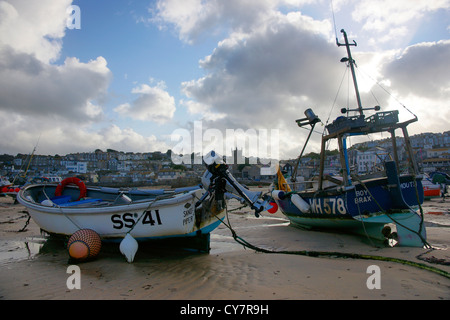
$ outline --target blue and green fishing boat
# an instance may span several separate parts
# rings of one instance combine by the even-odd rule
[[[363,108],[359,92],[355,71],[355,63],[350,50],[356,43],[349,43],[346,32],[341,30],[345,41],[342,45],[336,38],[337,46],[346,46],[348,56],[342,59],[351,70],[358,105],[356,109],[344,108],[340,111],[344,114],[325,126],[326,130],[322,136],[318,179],[312,188],[297,180],[297,167],[316,124],[321,121],[310,108],[305,111],[305,118],[296,120],[298,125],[310,129],[309,135],[298,159],[291,178],[286,180],[279,170],[272,196],[285,216],[296,226],[312,228],[342,229],[364,235],[372,239],[380,240],[403,246],[426,246],[426,232],[421,211],[424,196],[421,176],[418,171],[406,126],[418,120],[416,116],[404,122],[399,122],[399,111],[381,111],[379,106],[372,108]],[[390,159],[383,161],[381,170],[365,175],[354,173],[350,166],[347,145],[347,139],[356,136],[365,136],[383,131],[388,134],[392,143]],[[326,147],[332,141],[338,141],[340,175],[338,177],[325,174]],[[396,132],[401,132],[403,136],[402,146],[408,160],[407,172],[400,174],[399,148],[397,141]],[[373,114],[367,117],[363,112],[371,109]]]

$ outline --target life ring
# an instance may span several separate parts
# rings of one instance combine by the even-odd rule
[[[69,177],[71,178],[67,178],[60,182],[56,188],[55,192],[55,196],[61,196],[64,189],[66,185],[70,184],[74,184],[77,185],[80,191],[79,197],[78,197],[77,201],[84,197],[86,197],[87,191],[87,189],[83,181],[78,178],[74,177]]]

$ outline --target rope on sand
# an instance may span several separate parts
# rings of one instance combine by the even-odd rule
[[[284,254],[299,255],[313,257],[343,258],[351,259],[374,260],[398,263],[433,272],[450,280],[450,273],[444,270],[432,266],[408,260],[390,257],[371,255],[352,253],[339,252],[315,251],[301,250],[303,251],[277,250],[270,250],[258,247],[248,242],[244,239],[236,234],[229,221],[227,211],[227,216],[228,224],[223,220],[220,221],[231,231],[234,240],[243,246],[258,252],[274,254]]]

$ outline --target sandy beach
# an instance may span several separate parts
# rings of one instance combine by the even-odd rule
[[[98,257],[93,261],[78,264],[80,271],[81,289],[69,289],[67,285],[69,258],[63,242],[49,239],[32,220],[26,225],[28,216],[24,207],[19,204],[13,204],[13,199],[2,197],[0,201],[0,300],[28,299],[39,300],[95,299],[144,300],[312,300],[320,299],[371,300],[390,300],[394,299],[411,300],[450,300],[450,279],[438,273],[418,267],[390,261],[353,259],[334,257],[314,257],[292,254],[276,254],[256,252],[235,242],[229,229],[223,224],[211,234],[211,253],[202,254],[154,248],[151,244],[141,244],[133,264],[127,263],[118,250],[118,245],[104,245]],[[403,259],[450,273],[450,199],[443,204],[439,198],[426,201],[423,206],[429,242],[435,250],[403,247],[376,247],[366,238],[349,234],[301,230],[290,225],[280,212],[256,218],[248,209],[239,209],[229,213],[229,221],[238,235],[255,246],[274,251],[318,251],[354,253]],[[367,282],[372,273],[369,267],[374,265],[379,268],[380,288],[369,288]],[[230,208],[239,206],[238,202],[230,204]],[[26,226],[25,231],[18,231]]]

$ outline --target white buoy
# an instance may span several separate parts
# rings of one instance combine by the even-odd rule
[[[285,197],[285,192],[280,190],[273,190],[271,194],[274,199],[277,200],[283,200]]]
[[[291,197],[291,200],[294,205],[303,213],[308,213],[310,209],[310,205],[297,194],[293,194]]]
[[[53,207],[54,205],[54,204],[51,200],[47,199],[41,202],[41,204],[45,206]]]
[[[129,263],[133,263],[134,257],[138,249],[138,242],[129,234],[127,234],[121,242],[119,247],[120,251],[126,258]]]

